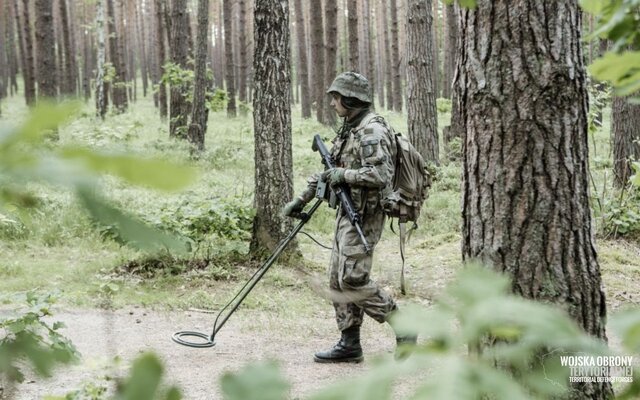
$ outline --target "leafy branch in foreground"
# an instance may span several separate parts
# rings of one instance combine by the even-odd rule
[[[398,397],[393,393],[393,384],[404,377],[426,376],[406,397],[413,399],[435,399],[452,400],[477,399],[486,396],[496,400],[535,399],[566,395],[570,389],[568,381],[569,368],[561,365],[560,356],[574,354],[613,355],[606,345],[588,336],[563,312],[557,308],[508,294],[509,280],[484,268],[470,267],[461,272],[455,282],[449,286],[443,299],[430,309],[415,306],[403,308],[404,313],[393,321],[396,329],[400,332],[419,334],[426,340],[415,348],[412,357],[398,363],[389,356],[383,357],[367,372],[326,389],[311,397],[315,400],[385,400]],[[227,400],[260,400],[260,388],[269,388],[269,393],[276,392],[269,398],[287,398],[287,385],[276,384],[283,380],[271,364],[251,366],[236,375],[226,375],[221,382]],[[630,354],[636,354],[640,346],[640,310],[630,310],[613,319],[612,323]],[[633,398],[640,393],[640,374],[635,370],[634,382],[622,390],[619,398]],[[480,349],[479,343],[493,345]],[[231,386],[230,381],[244,384]]]
[[[24,375],[18,366],[23,361],[28,361],[38,375],[51,376],[52,368],[57,364],[66,364],[78,360],[79,354],[72,343],[57,331],[65,326],[62,322],[55,322],[51,326],[42,319],[51,315],[50,309],[55,300],[51,294],[40,295],[34,292],[29,292],[20,296],[27,306],[26,310],[18,313],[13,317],[3,318],[0,322],[0,331],[2,335],[0,342],[0,374],[4,375],[9,381],[24,382]]]
[[[98,177],[107,174],[115,176],[131,184],[167,191],[173,191],[183,188],[195,180],[196,173],[192,167],[177,164],[158,159],[148,159],[122,154],[110,154],[74,145],[52,145],[45,140],[46,132],[57,127],[77,111],[76,103],[64,103],[60,105],[40,105],[32,111],[29,117],[18,129],[0,129],[0,212],[4,219],[12,219],[3,214],[11,214],[5,210],[30,208],[38,205],[37,199],[23,189],[28,183],[39,182],[67,187],[74,191],[93,219],[99,224],[112,227],[127,244],[146,251],[168,250],[173,253],[185,253],[188,249],[184,239],[179,236],[160,231],[119,210],[98,194]]]

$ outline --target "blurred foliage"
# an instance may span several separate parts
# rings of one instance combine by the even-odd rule
[[[194,181],[196,174],[193,168],[157,159],[146,159],[119,154],[109,154],[72,145],[53,145],[44,139],[48,132],[76,113],[78,107],[77,103],[64,103],[60,105],[41,105],[35,108],[22,126],[16,129],[0,129],[0,213],[3,225],[10,225],[15,230],[20,230],[19,213],[24,209],[38,206],[38,199],[24,189],[28,183],[37,182],[62,186],[72,189],[98,225],[107,226],[115,230],[123,242],[143,250],[152,251],[163,249],[180,253],[186,251],[184,240],[178,236],[167,234],[142,223],[132,216],[112,206],[98,194],[98,177],[105,174],[116,176],[127,182],[167,191],[180,189]]]
[[[454,283],[448,287],[444,297],[428,310],[418,306],[407,307],[391,322],[400,334],[417,334],[426,339],[413,349],[413,354],[406,360],[398,362],[389,357],[381,360],[365,373],[323,390],[311,398],[315,400],[385,400],[393,398],[392,388],[395,380],[404,376],[413,376],[425,371],[428,375],[407,398],[416,399],[458,400],[488,398],[499,400],[554,398],[568,393],[569,368],[561,366],[560,356],[577,354],[600,355],[612,355],[606,345],[586,335],[566,314],[556,307],[524,299],[508,293],[510,284],[508,279],[485,268],[469,267],[461,272]],[[228,400],[249,399],[286,398],[286,387],[281,376],[271,363],[249,367],[237,374],[227,374],[221,381]],[[630,310],[612,318],[612,325],[620,336],[627,351],[637,353],[640,342],[640,311]],[[640,371],[635,371],[634,383],[624,388],[619,398],[632,398],[640,394]],[[472,350],[470,356],[465,349],[490,341],[494,344],[480,352]],[[263,390],[275,397],[259,397]]]
[[[580,0],[580,5],[584,11],[596,17],[596,27],[594,31],[587,39],[593,39],[597,37],[611,41],[613,48],[594,62],[589,68],[594,77],[599,80],[611,82],[616,91],[616,95],[621,96],[631,95],[640,90],[640,0]]]
[[[11,312],[17,316],[11,317],[3,317],[0,321],[0,332],[4,333],[0,341],[0,374],[4,375],[9,381],[24,382],[24,374],[20,368],[24,365],[31,366],[36,373],[43,376],[51,376],[52,370],[56,364],[67,364],[77,360],[79,355],[73,344],[57,331],[65,325],[55,321],[51,326],[42,319],[51,316],[51,307],[56,299],[50,294],[41,294],[34,292],[29,292],[7,300],[14,302],[26,303],[26,309],[22,308]]]

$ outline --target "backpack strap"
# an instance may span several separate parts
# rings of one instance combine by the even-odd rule
[[[406,225],[406,221],[398,220],[399,231],[400,247],[400,251],[402,262],[400,277],[400,290],[402,295],[406,295],[406,289],[404,273],[405,261],[405,245],[409,240],[414,230],[418,228],[417,224],[414,222],[412,227],[407,231]]]

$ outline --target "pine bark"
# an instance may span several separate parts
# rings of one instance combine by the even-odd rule
[[[117,31],[116,23],[117,19],[116,10],[114,4],[114,0],[106,0],[108,18],[107,23],[108,31],[109,55],[112,66],[116,72],[112,82],[110,82],[111,90],[112,104],[118,114],[126,111],[128,105],[128,101],[126,85],[126,68],[124,62],[120,41],[122,32]]]
[[[36,53],[37,78],[38,88],[38,99],[55,99],[57,96],[57,74],[55,50],[55,40],[53,24],[53,6],[51,0],[35,0],[35,31]]]
[[[227,117],[235,117],[237,114],[236,106],[235,79],[235,73],[233,59],[233,54],[232,19],[231,15],[232,13],[232,0],[223,0],[224,25],[225,37],[225,46],[226,68],[226,89],[228,97],[227,110]]]
[[[293,197],[293,173],[291,127],[290,88],[289,18],[288,0],[255,0],[255,52],[254,57],[255,93],[253,102],[254,112],[255,158],[255,201],[256,215],[254,219],[250,251],[255,256],[261,256],[272,251],[285,236],[291,227],[290,219],[281,216],[280,210],[283,204]]]
[[[381,5],[373,0],[375,7],[376,27],[375,31],[376,51],[375,62],[377,77],[376,81],[377,85],[378,101],[378,105],[381,109],[385,107],[385,72],[386,62],[385,53],[384,30],[383,11]]]
[[[445,7],[445,16],[446,20],[444,38],[444,67],[442,95],[445,98],[451,98],[453,78],[455,70],[456,60],[455,60],[457,44],[457,33],[458,29],[457,22],[457,18],[455,8],[456,6],[452,4]]]
[[[311,24],[311,35],[312,57],[311,70],[314,83],[313,95],[315,100],[316,112],[316,118],[319,123],[324,123],[325,119],[324,111],[325,105],[325,91],[324,87],[325,83],[325,59],[323,23],[322,0],[310,1],[310,16],[313,16],[314,21]]]
[[[391,47],[392,59],[392,70],[393,78],[392,82],[393,106],[393,110],[397,112],[401,112],[403,107],[401,76],[400,40],[399,37],[398,21],[397,0],[390,0]]]
[[[16,54],[15,33],[15,24],[16,16],[13,9],[13,2],[10,0],[4,0],[6,20],[6,53],[9,76],[9,86],[11,95],[16,94],[18,89],[17,78],[19,67],[18,58]]]
[[[147,97],[148,83],[148,66],[147,49],[146,44],[148,39],[144,27],[144,13],[143,4],[134,4],[133,5],[136,18],[136,37],[139,44],[140,66],[143,89],[143,97]]]
[[[301,110],[303,118],[311,118],[311,100],[309,84],[309,78],[307,52],[305,27],[304,10],[302,6],[302,0],[294,0],[294,7],[296,19],[296,26],[298,50],[298,60],[299,62],[297,74],[298,80],[300,87]]]
[[[435,81],[433,62],[432,7],[431,0],[409,0],[406,23],[407,29],[407,44],[406,53],[408,57],[407,64],[407,107],[408,133],[410,140],[414,146],[428,163],[439,165],[439,157]]]
[[[640,162],[640,105],[630,103],[628,98],[614,97],[612,107],[611,128],[611,132],[613,139],[614,161],[614,183],[617,188],[622,188],[626,186],[630,177],[635,173],[631,166],[631,161]]]
[[[209,0],[199,0],[197,17],[198,21],[197,28],[195,66],[194,88],[192,112],[191,117],[191,123],[189,127],[188,136],[190,143],[200,151],[204,150],[205,135],[207,128],[208,109],[206,107],[206,93],[208,85],[207,70],[208,39],[209,25],[208,13],[209,11]]]
[[[349,53],[348,57],[349,61],[349,70],[362,73],[360,68],[359,51],[358,25],[357,0],[351,0],[347,2],[348,26],[348,33]]]
[[[336,75],[337,43],[338,45],[337,30],[337,13],[338,11],[337,0],[326,0],[325,5],[325,13],[326,17],[325,22],[325,38],[326,42],[325,49],[325,60],[324,85],[322,89],[322,94],[324,102],[324,113],[323,120],[326,125],[334,126],[336,122],[336,116],[335,111],[327,100],[326,88],[329,88]]]
[[[373,92],[372,96],[373,100],[375,97],[376,85],[375,66],[373,60],[373,44],[372,33],[373,31],[371,21],[371,7],[369,0],[361,0],[362,10],[362,15],[364,16],[363,27],[362,46],[364,53],[364,65],[361,69],[368,79],[370,83]]]
[[[462,196],[463,216],[462,245],[463,259],[467,262],[477,260],[512,277],[512,291],[526,298],[554,304],[563,309],[589,334],[605,341],[606,304],[594,241],[589,199],[586,72],[583,63],[581,33],[581,14],[575,0],[561,0],[543,3],[531,1],[479,0],[475,9],[464,9],[459,20],[461,48],[457,86],[464,131]],[[610,383],[573,383],[571,397],[577,399],[607,399],[613,396]],[[523,63],[523,57],[536,61]]]
[[[189,41],[189,33],[190,29],[187,11],[187,0],[173,0],[170,48],[171,52],[171,59],[173,63],[183,69],[188,69]],[[187,85],[184,83],[171,84],[170,115],[170,137],[186,138],[187,132],[187,126],[190,108],[187,99]]]
[[[93,56],[95,52],[93,46],[92,35],[91,37],[89,29],[83,27],[88,26],[91,20],[88,9],[88,5],[84,2],[82,2],[82,24],[83,28],[81,29],[80,33],[82,40],[83,51],[82,76],[81,84],[85,102],[88,102],[91,98],[91,74],[94,68],[94,61]]]

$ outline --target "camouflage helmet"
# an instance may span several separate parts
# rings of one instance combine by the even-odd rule
[[[327,91],[327,93],[336,92],[345,97],[351,97],[356,98],[364,102],[369,103],[373,102],[370,84],[368,80],[362,75],[355,72],[344,72],[337,76]]]

